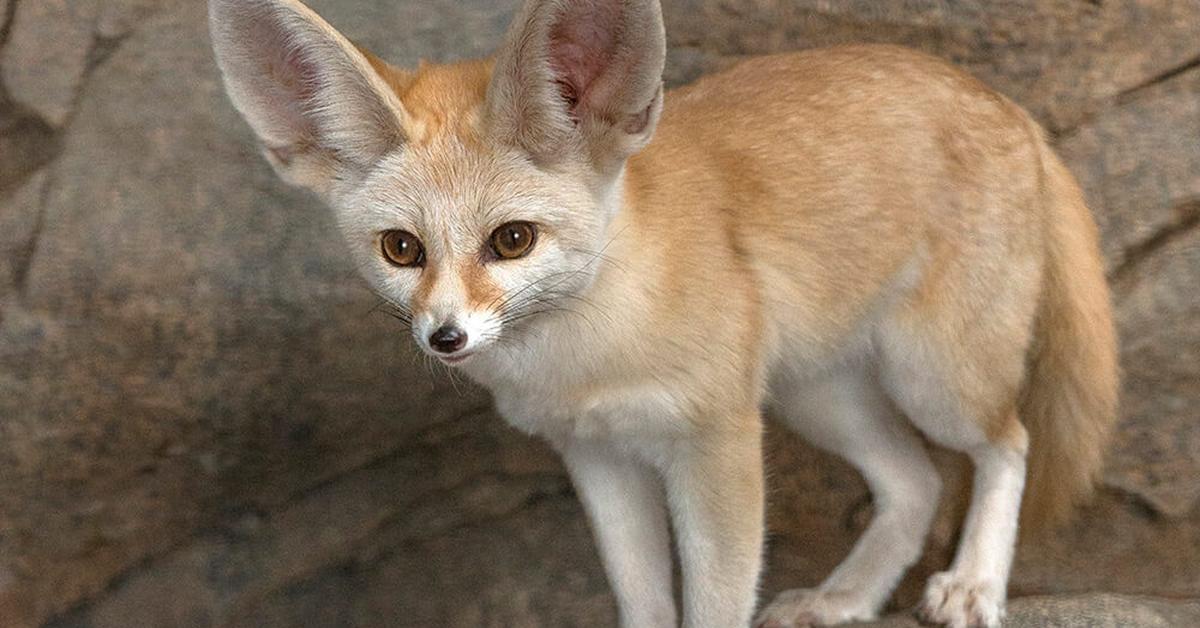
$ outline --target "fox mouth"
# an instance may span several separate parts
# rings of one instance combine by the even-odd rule
[[[445,364],[454,366],[464,362],[475,355],[475,351],[468,351],[449,355],[435,354],[435,357]]]

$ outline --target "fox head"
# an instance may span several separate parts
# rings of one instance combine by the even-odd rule
[[[252,127],[268,160],[284,180],[316,192],[331,206],[356,263],[374,290],[410,328],[420,348],[448,363],[458,363],[493,346],[587,289],[598,271],[611,224],[621,205],[621,182],[626,160],[649,142],[661,111],[665,39],[658,0],[529,0],[518,13],[502,48],[493,59],[399,71],[354,45],[298,0],[209,0],[213,47],[231,100]]]

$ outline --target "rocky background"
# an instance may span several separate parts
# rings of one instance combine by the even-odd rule
[[[560,465],[544,446],[505,427],[476,388],[428,370],[353,273],[324,209],[313,199],[277,182],[219,87],[201,0],[0,0],[0,625],[110,628],[196,626],[613,626],[614,608],[585,522]],[[844,42],[885,41],[911,45],[956,61],[1035,113],[1081,181],[1101,226],[1123,341],[1124,418],[1099,498],[1050,541],[1021,547],[1011,587],[1014,626],[1095,620],[1091,625],[1200,626],[1200,293],[1200,0],[904,0],[666,0],[670,84],[680,84],[746,55]],[[871,510],[864,485],[847,466],[771,428],[771,551],[765,591],[816,583],[847,551]],[[513,8],[508,0],[311,0],[312,6],[353,38],[398,64],[484,55],[497,44]],[[925,575],[947,563],[954,538],[954,504],[947,504],[924,560],[900,588],[896,611],[913,604]],[[949,474],[961,463],[944,456]]]

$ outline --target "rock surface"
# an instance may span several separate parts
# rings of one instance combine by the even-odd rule
[[[427,369],[356,277],[320,203],[277,182],[219,87],[205,28],[204,3],[193,0],[0,0],[0,626],[608,626],[616,615],[579,507],[557,461],[543,445],[503,427],[478,389]],[[1200,2],[1162,0],[877,3],[871,0],[666,0],[670,83],[682,83],[747,55],[851,41],[886,41],[912,45],[957,61],[1036,114],[1083,185],[1102,229],[1123,342],[1124,418],[1099,498],[1049,542],[1025,544],[1017,555],[1013,592],[1010,626],[1200,626],[1197,604],[1128,596],[1200,599],[1200,241]],[[850,468],[771,427],[771,552],[764,592],[814,584],[847,552],[870,512],[864,485]],[[514,3],[485,0],[313,0],[310,4],[355,40],[402,65],[484,55],[500,40]],[[924,558],[899,588],[895,609],[913,605],[925,577],[947,564],[955,536],[956,505],[947,501]],[[962,461],[943,459],[952,487]],[[1069,596],[1098,589],[1124,595]],[[914,625],[901,616],[882,625]]]
[[[1017,599],[1010,602],[1004,628],[1125,628],[1133,626],[1144,628],[1173,628],[1200,625],[1200,602],[1181,601],[1108,594],[1089,594],[1083,595],[1053,597],[1037,596]],[[907,615],[899,615],[879,621],[852,625],[861,628],[918,628],[921,624]]]

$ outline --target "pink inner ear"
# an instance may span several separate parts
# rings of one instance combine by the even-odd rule
[[[318,69],[304,57],[302,51],[289,40],[278,25],[264,19],[251,24],[249,44],[264,75],[266,87],[260,95],[263,105],[269,108],[282,124],[286,125],[297,137],[312,136],[314,130],[308,117],[308,110],[315,93]]]
[[[588,89],[610,64],[617,45],[622,7],[622,0],[574,0],[560,15],[550,33],[549,57],[563,96],[573,115],[581,102],[585,101]]]

